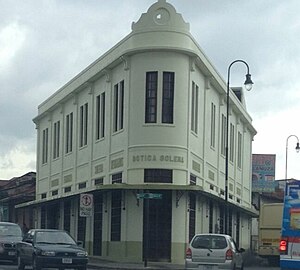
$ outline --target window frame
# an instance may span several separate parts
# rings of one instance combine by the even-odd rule
[[[46,164],[48,161],[49,142],[49,130],[50,129],[46,128],[42,131],[42,164]]]
[[[55,159],[59,158],[60,154],[59,151],[60,153],[60,122],[59,120],[55,122],[54,121],[53,128],[53,159]]]
[[[235,128],[234,124],[230,123],[230,145],[229,158],[230,162],[234,162],[235,152],[234,154],[235,148]]]
[[[118,83],[114,85],[113,104],[113,132],[117,132],[123,129],[124,127],[124,80],[123,80]]]
[[[97,95],[96,100],[96,140],[98,140],[102,138],[104,138],[105,134],[105,92],[100,93],[102,94]]]
[[[174,72],[164,71],[163,74],[162,95],[162,113],[161,120],[163,124],[173,124],[174,122],[174,101],[175,81],[175,74]]]
[[[145,123],[156,123],[157,121],[157,113],[158,93],[158,71],[148,71],[150,72],[146,72],[146,84],[145,89],[146,87],[145,96]]]
[[[79,147],[83,147],[87,145],[88,141],[88,137],[87,139],[88,133],[88,104],[86,101],[86,103],[80,106],[80,122],[79,143]]]
[[[65,153],[67,154],[72,152],[73,150],[73,135],[74,121],[73,112],[72,112],[67,115],[66,116],[66,135],[65,140],[66,138],[65,147]]]
[[[198,115],[199,97],[199,87],[193,80],[192,85],[192,89],[191,114],[191,130],[197,134],[198,132]]]
[[[210,146],[214,148],[215,148],[216,129],[216,106],[212,101],[211,106],[211,127]]]

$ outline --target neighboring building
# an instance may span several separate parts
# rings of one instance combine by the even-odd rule
[[[261,205],[265,204],[276,203],[284,203],[284,195],[286,182],[293,181],[298,181],[294,179],[272,180],[265,180],[261,179],[259,180],[255,179],[257,180],[253,180],[252,195],[252,203],[256,210],[260,211]],[[258,248],[259,226],[259,216],[252,219],[251,243],[251,248],[253,252],[257,252]],[[261,181],[261,183],[254,183],[258,181]]]
[[[35,199],[36,179],[36,172],[29,172],[19,177],[15,177],[9,180],[4,181],[1,183],[5,183],[5,185],[1,185],[0,200],[0,221],[6,221],[18,223],[22,227],[24,223],[29,227],[33,227],[33,211],[31,207],[25,208],[15,208],[16,205],[24,203],[29,202]]]
[[[183,263],[187,243],[195,232],[224,232],[224,199],[226,119],[226,84],[204,54],[189,32],[189,26],[170,4],[161,0],[151,6],[132,27],[132,32],[39,106],[38,115],[34,120],[37,128],[37,177],[36,200],[19,207],[34,206],[36,227],[66,229],[79,240],[84,241],[90,255],[99,256],[105,259],[124,261],[143,261],[146,233],[146,214],[149,208],[149,248],[147,258],[151,260],[166,260],[175,263]],[[241,247],[250,248],[250,237],[251,217],[257,214],[251,205],[251,167],[252,141],[256,132],[252,125],[252,120],[246,110],[242,88],[231,92],[229,167],[229,230]],[[148,209],[141,193],[163,194],[161,199],[149,199]],[[89,194],[82,198],[81,204],[93,205],[93,212],[80,211],[80,194]],[[92,215],[83,218],[80,214]]]

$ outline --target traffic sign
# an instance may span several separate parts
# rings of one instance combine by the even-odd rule
[[[88,217],[92,216],[93,202],[93,194],[80,194],[80,217]]]
[[[162,194],[158,193],[138,193],[137,196],[138,199],[162,199]]]

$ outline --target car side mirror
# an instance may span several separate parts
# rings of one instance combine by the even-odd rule
[[[77,241],[77,245],[81,247],[83,247],[83,241]]]
[[[26,238],[22,241],[32,244],[33,242],[34,241],[30,238]]]
[[[245,249],[244,248],[240,248],[239,251],[241,253],[245,252]]]

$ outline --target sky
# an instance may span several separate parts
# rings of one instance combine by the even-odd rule
[[[10,179],[24,174],[30,171],[36,171],[36,129],[32,120],[37,114],[38,105],[131,32],[131,24],[140,18],[156,0],[25,0],[0,0],[0,179]],[[168,0],[190,25],[191,33],[207,56],[224,79],[227,79],[227,69],[231,62],[237,59],[242,59],[248,63],[254,84],[252,90],[246,93],[247,109],[253,120],[253,124],[257,132],[253,142],[253,154],[276,154],[276,179],[284,179],[286,171],[288,178],[300,179],[300,153],[296,153],[295,148],[300,132],[300,59],[300,0],[294,0],[180,0]],[[242,64],[235,64],[231,69],[230,86],[243,86],[246,70]]]

